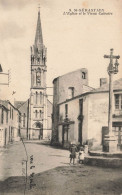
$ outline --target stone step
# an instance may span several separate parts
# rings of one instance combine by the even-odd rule
[[[85,165],[96,166],[110,168],[122,168],[122,158],[113,158],[98,156],[86,156],[84,159],[84,163]]]
[[[99,152],[94,151],[90,151],[89,154],[91,156],[99,156],[113,158],[122,158],[122,152],[111,153],[109,152],[105,152],[97,151]]]

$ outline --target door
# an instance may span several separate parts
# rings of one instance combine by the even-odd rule
[[[39,139],[43,139],[43,128],[44,127],[40,128],[40,132]]]
[[[69,125],[63,125],[62,138],[62,143],[64,146],[64,143],[68,142],[68,133]]]

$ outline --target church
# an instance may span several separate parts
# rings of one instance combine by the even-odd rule
[[[31,48],[31,79],[30,98],[26,101],[15,101],[15,106],[21,113],[21,131],[20,136],[26,139],[47,139],[45,138],[51,139],[52,121],[52,103],[48,100],[46,80],[47,68],[46,64],[47,56],[47,50],[43,43],[42,28],[41,26],[40,11],[38,11],[37,27],[36,29],[35,40],[34,44]]]

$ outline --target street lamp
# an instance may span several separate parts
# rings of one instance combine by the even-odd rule
[[[109,134],[105,136],[105,140],[107,144],[108,148],[107,146],[107,151],[110,152],[115,152],[117,149],[117,145],[115,137],[112,131],[112,116],[113,112],[112,110],[113,94],[113,74],[117,74],[118,70],[118,64],[119,66],[118,59],[121,57],[119,56],[114,56],[113,53],[113,49],[110,49],[110,55],[104,55],[104,58],[109,58],[110,60],[110,61],[109,65],[107,69],[109,77],[109,103],[108,118],[108,126]],[[115,59],[115,64],[113,64],[113,59]]]

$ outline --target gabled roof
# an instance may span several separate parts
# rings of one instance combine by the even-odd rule
[[[18,109],[27,101],[15,101],[14,104],[14,106]]]
[[[113,84],[113,90],[122,90],[122,78],[119,79],[114,81]],[[92,91],[93,93],[98,92],[104,92],[109,91],[109,84],[105,84],[99,88],[95,89]]]

